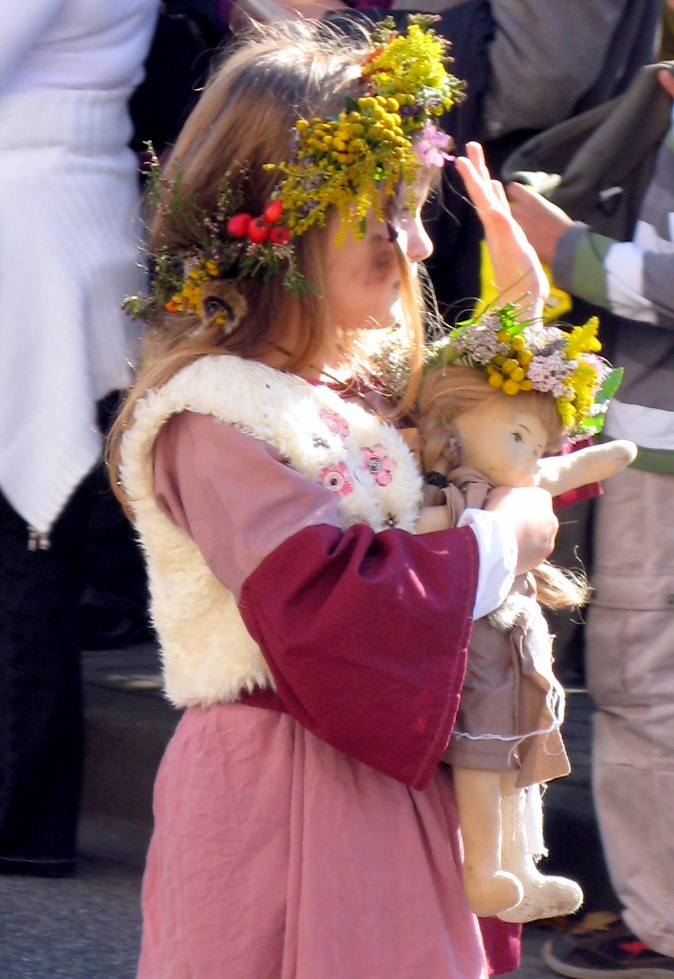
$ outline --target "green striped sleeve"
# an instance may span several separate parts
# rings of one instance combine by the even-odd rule
[[[564,233],[557,246],[552,266],[555,285],[577,296],[602,308],[610,310],[611,306],[607,292],[607,280],[604,262],[614,240],[591,231],[588,226],[580,222],[576,222]]]

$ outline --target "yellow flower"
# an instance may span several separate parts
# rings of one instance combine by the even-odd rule
[[[580,354],[588,352],[598,353],[601,349],[601,344],[597,336],[599,325],[599,321],[597,317],[592,317],[582,326],[574,327],[569,336],[567,345],[566,354],[567,359],[576,359]]]

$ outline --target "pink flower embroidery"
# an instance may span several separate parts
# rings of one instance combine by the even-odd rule
[[[364,465],[364,468],[370,472],[378,485],[383,486],[388,485],[392,479],[391,471],[395,468],[395,462],[386,456],[383,445],[376,445],[373,449],[367,448],[362,449]]]
[[[444,151],[451,144],[451,137],[446,133],[440,130],[433,123],[427,123],[419,139],[415,145],[415,153],[420,163],[424,166],[431,166],[442,167],[446,161],[455,159]]]
[[[321,410],[320,415],[321,420],[325,423],[330,432],[338,436],[343,439],[348,435],[348,427],[345,421],[340,416]]]
[[[342,462],[337,464],[325,467],[319,472],[319,482],[334,493],[340,498],[347,496],[353,492],[353,484],[349,478],[350,474],[346,463]]]

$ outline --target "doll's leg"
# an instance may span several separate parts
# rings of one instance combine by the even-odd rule
[[[498,913],[498,917],[508,922],[524,922],[570,914],[577,910],[583,899],[582,889],[573,881],[559,876],[544,876],[537,868],[529,841],[527,806],[527,792],[539,792],[539,786],[533,786],[528,790],[515,788],[516,772],[503,773],[502,781],[501,814],[502,829],[501,862],[503,870],[515,876],[522,883],[523,897],[516,906]]]
[[[521,901],[523,893],[520,883],[513,875],[502,871],[500,854],[501,840],[501,825],[500,804],[501,792],[499,772],[454,767],[454,778],[464,850],[463,879],[465,893],[470,909],[479,916],[488,917],[512,907]]]

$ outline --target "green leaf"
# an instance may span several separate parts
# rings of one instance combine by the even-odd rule
[[[623,368],[613,368],[604,380],[599,389],[595,398],[596,404],[604,404],[614,397],[622,381],[624,372]]]

